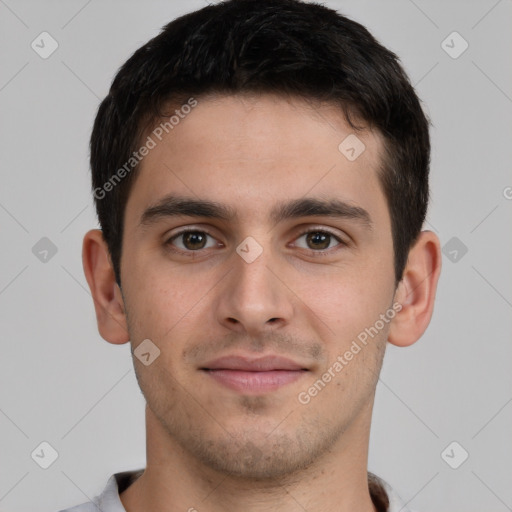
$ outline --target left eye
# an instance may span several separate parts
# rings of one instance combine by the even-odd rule
[[[339,238],[332,234],[328,232],[322,231],[311,231],[301,235],[297,240],[305,239],[305,244],[303,245],[296,243],[297,246],[305,249],[316,250],[326,250],[334,247],[330,244],[336,240],[337,244],[338,245],[343,243]]]

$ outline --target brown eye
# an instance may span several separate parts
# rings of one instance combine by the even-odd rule
[[[183,238],[183,243],[186,248],[190,250],[195,250],[204,248],[206,241],[206,237],[203,233],[197,232],[191,232],[183,234]]]
[[[311,249],[326,250],[329,246],[331,241],[332,235],[322,232],[311,232],[306,235],[306,242]]]
[[[214,239],[207,233],[200,231],[184,231],[173,236],[167,243],[173,245],[183,251],[197,251],[206,248],[213,247],[216,245]],[[208,238],[212,239],[209,243]]]
[[[317,230],[312,230],[302,234],[302,235],[297,238],[296,246],[301,248],[319,252],[328,250],[337,246],[344,245],[343,241],[333,234],[327,231]]]

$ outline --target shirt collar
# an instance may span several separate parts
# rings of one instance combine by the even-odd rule
[[[143,474],[144,469],[127,471],[116,473],[111,475],[103,491],[95,500],[100,510],[111,512],[126,512],[119,495],[139,478]],[[378,512],[411,512],[386,481],[369,472],[368,474],[370,493]]]

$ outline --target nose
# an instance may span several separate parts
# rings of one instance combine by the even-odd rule
[[[253,261],[249,263],[237,254],[232,255],[234,260],[232,269],[228,274],[219,295],[216,312],[219,323],[231,330],[246,334],[251,337],[260,336],[270,330],[284,327],[290,323],[293,313],[292,292],[286,284],[283,265],[271,255],[271,249],[264,249],[260,256]]]

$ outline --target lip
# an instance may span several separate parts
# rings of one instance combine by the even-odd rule
[[[255,358],[232,355],[219,358],[207,363],[199,369],[220,384],[235,391],[247,394],[259,394],[276,390],[301,378],[308,369],[296,362],[287,358],[273,355]]]
[[[236,370],[250,372],[262,372],[278,370],[285,370],[294,371],[307,369],[301,365],[290,359],[281,356],[269,355],[257,358],[232,355],[218,358],[203,365],[202,369],[215,370]]]

